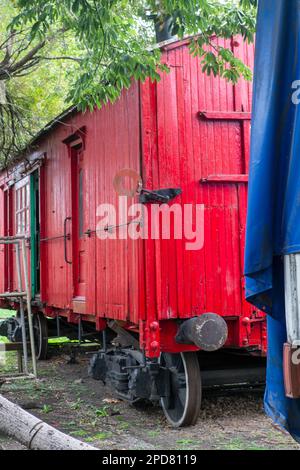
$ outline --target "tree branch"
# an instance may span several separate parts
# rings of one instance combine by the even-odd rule
[[[0,69],[9,65],[11,61],[13,46],[14,42],[15,32],[13,31],[10,35],[5,43],[5,48],[6,50],[4,58],[0,65]]]
[[[84,60],[83,59],[70,56],[55,56],[51,57],[41,56],[36,56],[35,58],[39,60],[68,60],[75,61],[79,63],[80,63]]]
[[[44,40],[39,43],[33,48],[21,59],[12,65],[9,69],[9,73],[12,74],[20,69],[24,66],[35,57],[36,54],[45,46],[46,42],[46,40]]]
[[[10,78],[15,75],[20,73],[27,69],[36,65],[40,61],[38,60],[43,60],[42,56],[37,57],[37,53],[44,48],[46,44],[56,39],[58,34],[65,32],[68,29],[64,28],[59,29],[61,30],[56,31],[48,37],[41,41],[34,47],[30,50],[20,59],[14,62],[11,62],[11,57],[16,53],[18,57],[21,51],[27,48],[17,50],[13,52],[12,50],[8,51],[8,52],[5,58],[0,64],[0,80],[5,80]],[[10,41],[6,44],[10,45]],[[15,36],[11,35],[12,39]]]

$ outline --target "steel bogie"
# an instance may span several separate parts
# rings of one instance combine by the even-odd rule
[[[196,423],[200,411],[201,401],[201,379],[197,353],[162,354],[159,361],[147,360],[141,352],[128,349],[117,350],[113,349],[109,351],[96,354],[91,361],[89,372],[92,377],[105,383],[109,382],[119,397],[133,403],[143,400],[151,402],[160,402],[167,419],[172,426],[177,427],[192,425]]]

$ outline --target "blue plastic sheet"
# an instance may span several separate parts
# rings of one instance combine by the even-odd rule
[[[300,443],[300,400],[285,398],[283,379],[283,344],[286,340],[286,331],[284,301],[283,266],[282,255],[291,253],[300,252],[300,12],[300,0],[259,0],[254,79],[254,95],[251,140],[251,152],[245,261],[246,291],[247,300],[268,313],[268,349],[267,382],[265,397],[265,409],[275,422],[290,432],[295,439]]]

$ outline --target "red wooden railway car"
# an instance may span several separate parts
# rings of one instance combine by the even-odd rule
[[[96,379],[110,379],[121,397],[133,401],[141,398],[160,399],[167,418],[175,426],[195,423],[201,400],[201,380],[197,354],[199,350],[213,351],[224,346],[263,355],[266,347],[266,328],[264,315],[245,302],[243,292],[243,252],[245,228],[251,99],[251,84],[242,80],[234,86],[222,79],[202,74],[200,60],[189,55],[188,40],[164,43],[162,59],[170,68],[170,74],[163,74],[160,83],[134,83],[115,104],[84,114],[69,110],[51,123],[37,136],[26,156],[0,174],[0,236],[24,234],[28,237],[33,306],[39,354],[42,358],[46,352],[47,325],[57,324],[61,330],[69,323],[78,326],[80,337],[103,335],[103,348],[93,359],[90,370]],[[13,250],[0,247],[0,292],[16,291]],[[219,41],[252,67],[253,47],[238,39]],[[170,210],[170,237],[163,237],[161,225],[155,235],[149,231],[156,213],[168,206]],[[182,237],[174,234],[176,229],[185,227],[185,205],[190,205],[190,228],[196,232],[198,221],[202,228],[198,247],[190,249],[194,241],[184,232]],[[124,216],[124,203],[127,209],[138,202],[143,209],[138,216]],[[13,299],[1,305],[18,308]],[[104,211],[114,206],[116,218]],[[204,209],[196,221],[196,206]],[[11,330],[16,336],[17,324]],[[176,218],[182,208],[181,219]],[[148,224],[145,229],[145,212]]]

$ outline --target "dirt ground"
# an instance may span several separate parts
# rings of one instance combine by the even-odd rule
[[[294,442],[292,438],[273,427],[270,420],[264,414],[262,392],[242,392],[233,395],[215,396],[207,392],[203,400],[202,410],[196,426],[182,429],[172,429],[167,423],[159,406],[134,407],[117,399],[110,388],[88,377],[87,370],[89,355],[84,353],[77,357],[77,364],[70,364],[66,354],[55,352],[50,360],[39,362],[39,380],[25,380],[3,384],[0,389],[2,394],[37,416],[66,433],[90,443],[101,449],[150,449],[169,450],[220,449],[236,450],[243,449],[300,449],[299,445]],[[23,449],[19,444],[0,435],[0,449]]]

